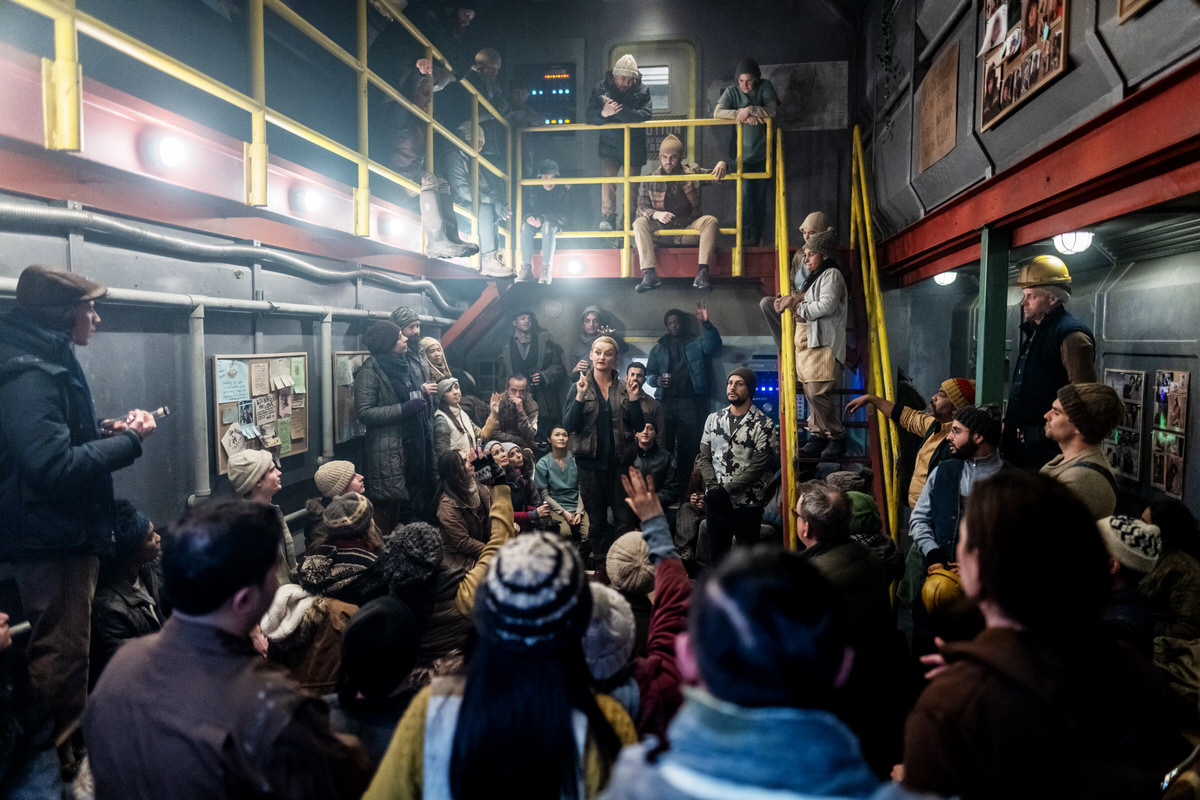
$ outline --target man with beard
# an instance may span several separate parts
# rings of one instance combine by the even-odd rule
[[[947,439],[951,457],[936,467],[930,475],[912,512],[910,528],[913,544],[924,557],[927,575],[937,570],[958,569],[952,560],[957,545],[961,512],[974,484],[1004,471],[1013,470],[1000,457],[1001,422],[999,408],[994,405],[966,407],[955,414]],[[914,655],[932,652],[934,631],[926,609],[921,601],[921,587],[917,585],[914,589],[913,616],[913,639]]]
[[[505,375],[510,376],[510,389],[513,376],[526,376],[529,393],[536,405],[532,415],[538,441],[546,441],[552,427],[561,420],[563,398],[565,391],[562,380],[565,374],[562,349],[538,324],[536,316],[532,311],[522,310],[512,320],[513,336],[507,340],[500,354],[501,367]]]
[[[726,387],[727,407],[709,415],[704,426],[697,465],[704,478],[709,548],[700,547],[699,559],[707,566],[715,565],[730,550],[735,533],[756,542],[773,469],[771,461],[775,439],[773,424],[765,414],[752,404],[758,378],[752,370],[741,366],[729,374]]]
[[[942,382],[925,411],[910,407],[900,399],[894,402],[875,395],[867,394],[853,399],[845,406],[845,414],[850,414],[869,404],[896,423],[901,430],[923,437],[916,458],[909,487],[907,501],[910,508],[915,505],[931,471],[948,455],[949,445],[946,439],[956,412],[975,403],[975,381],[962,378],[951,378]]]

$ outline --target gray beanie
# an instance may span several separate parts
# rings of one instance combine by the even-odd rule
[[[632,609],[629,603],[618,591],[598,583],[590,583],[593,607],[591,619],[583,638],[584,656],[593,678],[602,681],[612,677],[627,664],[632,654],[636,638],[636,625]]]
[[[389,321],[379,321],[368,328],[362,337],[363,345],[373,354],[387,353],[394,348],[401,334],[400,327]]]
[[[382,573],[388,581],[391,591],[395,592],[424,582],[437,572],[443,557],[443,539],[440,530],[428,523],[415,522],[396,527],[386,540],[377,562]]]
[[[254,449],[246,449],[235,454],[228,460],[228,476],[236,494],[243,496],[247,496],[267,471],[274,466],[274,459],[270,451]]]
[[[823,231],[820,231],[814,234],[803,244],[803,248],[817,253],[821,255],[826,259],[835,260],[837,255],[837,240],[836,235],[831,229]]]
[[[402,329],[415,321],[419,321],[419,317],[416,311],[407,307],[398,307],[391,313],[390,318],[393,323],[398,327]]]

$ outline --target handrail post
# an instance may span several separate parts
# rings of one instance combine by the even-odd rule
[[[789,512],[795,507],[797,490],[793,468],[796,440],[796,375],[794,341],[795,332],[793,312],[789,310],[782,315],[779,380],[780,392],[780,404],[779,408],[781,456],[784,474],[788,478],[782,494],[788,508],[781,508],[781,515],[784,521],[786,546],[795,550],[798,542],[794,516]],[[788,296],[792,291],[788,250],[788,236],[787,213],[783,183],[776,181],[775,234],[778,264],[780,296]],[[783,152],[781,144],[777,144],[775,154],[778,174],[783,174]]]
[[[357,73],[357,81],[358,149],[362,158],[357,165],[357,185],[354,189],[353,200],[353,229],[356,236],[365,237],[371,235],[370,214],[370,181],[368,164],[369,152],[368,88],[367,67],[368,44],[366,0],[356,0],[356,26],[359,67]]]
[[[631,254],[631,237],[632,219],[630,170],[631,156],[631,129],[627,123],[623,127],[623,202],[624,206],[623,223],[623,248],[621,274],[622,278],[628,278],[632,275]]]
[[[482,233],[482,225],[479,218],[481,204],[479,190],[479,152],[484,144],[478,139],[481,132],[479,125],[479,109],[478,96],[472,94],[471,134],[470,143],[475,152],[470,158],[471,168],[470,176],[472,196],[471,209],[474,218],[473,229],[481,248],[477,257],[472,260],[477,260],[481,273],[483,268],[482,253],[483,238]],[[493,206],[493,216],[492,223],[495,227],[496,219],[495,209]]]
[[[62,11],[54,17],[55,59],[41,59],[44,136],[44,146],[48,149],[72,152],[81,151],[82,135],[82,78],[78,55],[78,37],[75,16],[75,0],[65,0]]]
[[[735,220],[735,246],[732,258],[732,276],[740,277],[742,272],[743,222],[742,217],[744,212],[743,203],[743,167],[742,154],[743,134],[742,125],[738,124],[735,128],[736,144],[736,162],[737,174],[736,181]]]
[[[256,107],[251,114],[251,142],[244,144],[246,205],[258,207],[267,206],[268,156],[266,121],[265,35],[263,0],[250,0],[247,7],[248,51],[251,95]]]

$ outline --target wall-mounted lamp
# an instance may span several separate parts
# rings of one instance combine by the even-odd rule
[[[568,273],[572,275],[579,275],[583,273],[583,264],[578,259],[574,259],[568,262],[567,269]]]
[[[187,149],[182,140],[172,135],[164,133],[160,130],[151,130],[143,133],[139,138],[139,149],[143,165],[153,170],[173,169],[182,165],[187,159]]]
[[[953,284],[956,280],[958,276],[957,272],[952,271],[948,271],[937,274],[933,278],[935,283],[940,286],[947,286]]]
[[[1084,252],[1090,247],[1094,238],[1092,233],[1088,231],[1074,231],[1053,236],[1053,244],[1058,252],[1065,255],[1071,255]]]
[[[291,200],[291,204],[294,211],[309,213],[314,213],[319,211],[323,204],[323,199],[321,193],[313,189],[298,189],[292,193]]]

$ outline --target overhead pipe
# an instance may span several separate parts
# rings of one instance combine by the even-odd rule
[[[336,270],[321,267],[288,252],[258,245],[226,244],[220,245],[197,242],[181,236],[151,230],[144,226],[114,219],[91,211],[0,201],[0,224],[31,224],[47,226],[63,226],[115,236],[130,244],[149,250],[164,251],[200,260],[219,261],[255,261],[274,266],[313,280],[325,282],[365,279],[399,291],[421,291],[431,300],[441,313],[460,315],[466,308],[465,304],[456,305],[448,302],[432,282],[422,279],[406,279],[390,273],[368,269]]]

